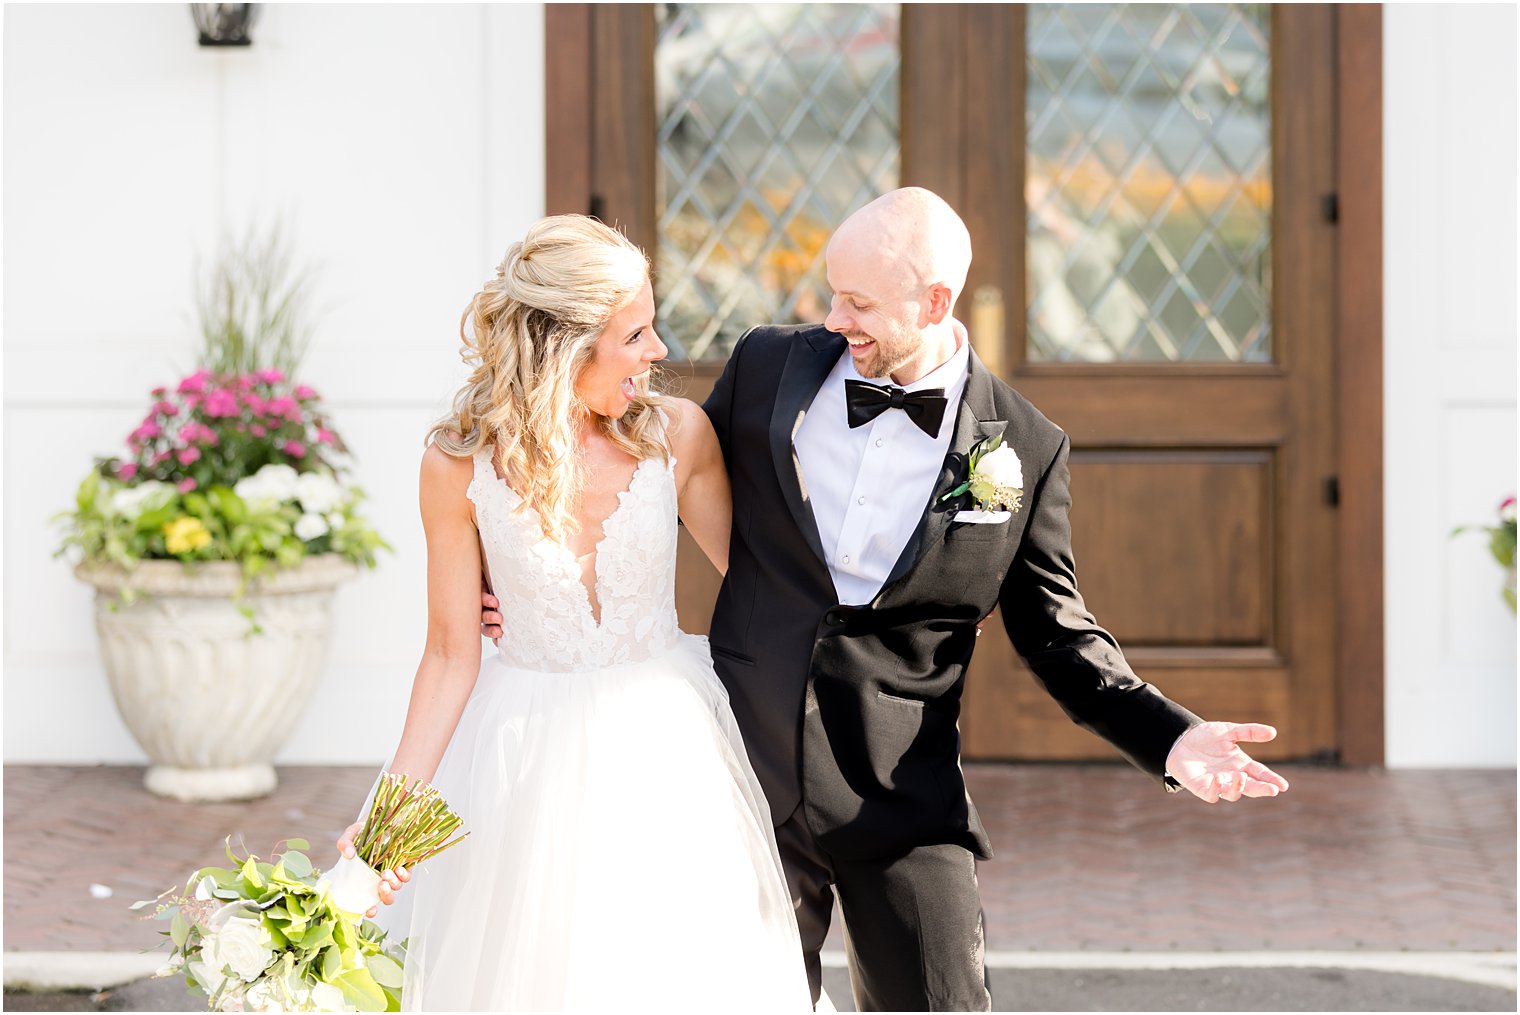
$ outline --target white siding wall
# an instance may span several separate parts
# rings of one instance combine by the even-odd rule
[[[65,505],[92,456],[114,451],[144,410],[147,388],[176,377],[194,355],[190,289],[195,252],[210,249],[220,227],[286,214],[329,308],[304,376],[328,397],[338,425],[357,453],[375,520],[399,552],[340,592],[333,660],[317,694],[316,711],[345,701],[363,732],[345,741],[319,735],[312,715],[298,725],[283,762],[379,762],[394,743],[423,632],[423,550],[414,497],[420,434],[458,381],[455,324],[464,301],[543,206],[543,7],[265,6],[252,49],[224,53],[197,47],[184,5],[96,7],[7,6],[4,29],[4,759],[10,762],[142,761],[116,714],[98,662],[88,593],[51,554],[47,517]],[[1513,765],[1515,757],[1515,624],[1497,598],[1498,577],[1478,538],[1448,539],[1454,524],[1488,520],[1498,500],[1515,489],[1516,201],[1515,13],[1513,7],[1385,7],[1388,758],[1393,765]]]
[[[1385,299],[1386,707],[1387,761],[1390,766],[1514,766],[1516,759],[1516,625],[1497,595],[1501,577],[1481,535],[1448,536],[1457,524],[1491,522],[1499,500],[1516,490],[1516,15],[1514,6],[1445,6],[1385,5]]]
[[[462,374],[456,351],[458,314],[510,243],[543,211],[543,6],[474,7],[264,5],[249,50],[201,49],[185,4],[103,6],[8,6],[4,13],[4,482],[4,760],[125,763],[144,759],[115,712],[98,659],[89,593],[51,553],[48,517],[65,506],[94,455],[116,451],[146,408],[148,388],[174,379],[193,362],[191,287],[195,254],[212,248],[219,229],[284,215],[293,226],[301,260],[316,267],[318,299],[327,309],[302,377],[327,397],[336,425],[359,457],[358,480],[371,494],[370,514],[398,552],[339,592],[334,648],[314,708],[352,707],[357,735],[347,740],[319,734],[310,712],[281,756],[287,762],[382,761],[394,745],[424,633],[424,553],[415,504],[423,429],[444,406]]]

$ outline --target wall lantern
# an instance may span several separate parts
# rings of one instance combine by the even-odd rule
[[[251,46],[250,29],[256,18],[258,5],[253,3],[191,3],[190,7],[195,24],[199,32],[199,45],[204,46]]]

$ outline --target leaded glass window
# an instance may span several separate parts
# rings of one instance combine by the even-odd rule
[[[1037,361],[1122,362],[1263,362],[1271,360],[1270,295],[1271,158],[1269,20],[1266,4],[1031,4],[1028,9],[1026,71],[1028,360]]]
[[[659,323],[673,359],[723,361],[740,335],[753,324],[819,321],[828,313],[829,293],[824,279],[823,250],[830,232],[853,211],[899,184],[899,10],[896,4],[661,4],[656,7],[655,83],[657,136],[655,284]]]

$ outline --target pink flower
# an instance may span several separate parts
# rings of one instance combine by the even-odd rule
[[[294,395],[297,399],[306,400],[314,399],[318,397],[317,392],[310,387],[303,384],[298,386],[294,390]]]
[[[163,386],[159,386],[152,389],[150,393],[153,398],[160,399],[167,395],[167,388]]]
[[[160,400],[154,407],[154,412],[161,415],[172,417],[176,416],[179,411],[179,407],[175,403],[165,400]]]
[[[256,381],[253,375],[241,375],[235,379],[235,384],[238,389],[245,391],[253,387]]]
[[[162,435],[162,429],[150,416],[132,432],[129,439],[137,441],[146,441]]]
[[[215,418],[235,416],[241,412],[235,397],[231,392],[224,389],[218,389],[210,392],[207,396],[205,402],[205,411],[207,415]]]
[[[136,475],[138,468],[135,463],[127,462],[119,465],[116,470],[117,477],[124,481],[129,481]]]
[[[248,392],[243,395],[243,401],[246,407],[255,415],[263,415],[267,410],[268,403],[261,396],[255,392]]]
[[[172,456],[169,451],[158,451],[153,457],[152,464],[156,465],[161,464]]]
[[[319,426],[316,439],[318,443],[336,446],[337,441],[335,433]]]
[[[251,429],[253,436],[262,438],[268,434],[266,428],[259,424],[254,424]],[[240,429],[242,429],[240,424]]]
[[[177,483],[177,489],[182,493],[187,493],[196,489],[198,485],[195,479],[191,478],[186,478]]]
[[[1511,495],[1504,500],[1498,507],[1501,512],[1516,505],[1517,503],[1517,498],[1515,495]]]
[[[202,397],[196,393],[185,394],[184,402],[188,408],[193,409],[199,406],[202,401]]]
[[[179,450],[176,455],[178,460],[181,465],[188,466],[201,458],[201,453],[199,449],[193,446]]]
[[[177,390],[183,394],[203,392],[207,383],[213,376],[209,370],[200,370],[185,378],[179,384]]]
[[[283,445],[282,450],[288,455],[295,458],[303,458],[306,453],[306,448],[298,442],[293,440],[289,440]]]
[[[289,396],[281,396],[266,403],[264,411],[268,414],[282,416],[294,420],[300,420],[300,408],[296,401]]]
[[[277,369],[272,368],[256,371],[253,375],[261,382],[272,385],[283,383],[286,379],[284,374]]]

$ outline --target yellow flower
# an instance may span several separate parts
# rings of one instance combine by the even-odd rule
[[[210,543],[212,538],[210,533],[199,519],[191,516],[181,516],[165,525],[163,530],[166,540],[166,547],[169,553],[176,555],[192,552]]]

